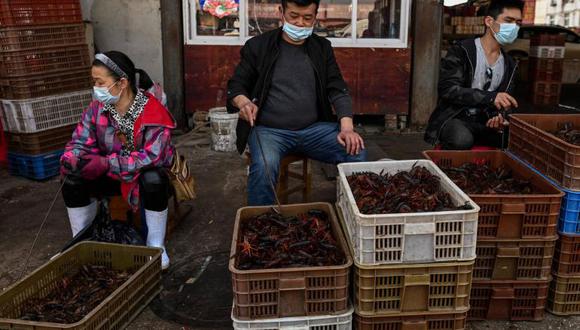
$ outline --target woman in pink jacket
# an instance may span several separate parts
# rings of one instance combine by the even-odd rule
[[[141,204],[145,210],[145,218],[148,229],[147,245],[163,248],[162,265],[165,270],[169,265],[169,259],[164,246],[168,200],[171,187],[167,172],[173,162],[174,148],[171,144],[171,130],[175,128],[175,121],[165,107],[151,94],[146,91],[154,85],[144,70],[136,69],[134,64],[125,54],[115,51],[96,55],[92,68],[92,76],[95,83],[94,100],[85,111],[61,159],[61,173],[66,176],[63,194],[69,217],[73,236],[91,223],[97,213],[97,199],[106,196],[121,194],[135,211]]]

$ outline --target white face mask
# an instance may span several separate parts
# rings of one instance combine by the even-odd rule
[[[114,87],[119,81],[115,82],[115,83],[108,87],[100,87],[94,86],[93,89],[93,94],[95,99],[103,103],[108,104],[114,105],[118,102],[123,91],[122,89],[119,95],[115,96],[110,93],[110,89]]]

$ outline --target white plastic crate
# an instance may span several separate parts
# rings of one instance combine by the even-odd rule
[[[70,93],[61,94],[45,97],[17,100],[0,100],[3,109],[0,117],[5,131],[17,133],[34,133],[50,129],[73,124],[80,121],[82,113],[88,106],[92,99],[92,90],[84,90]]]
[[[242,329],[280,330],[348,330],[352,329],[352,319],[354,310],[352,306],[347,313],[338,315],[299,317],[291,317],[275,319],[269,319],[246,321],[237,320],[232,314],[233,327],[235,330]]]
[[[560,59],[564,58],[565,51],[565,47],[557,46],[534,46],[530,48],[529,56],[539,58],[551,58]]]
[[[339,182],[337,186],[337,207],[344,220],[356,263],[367,266],[404,263],[425,263],[474,260],[475,256],[478,215],[480,208],[447,177],[431,160],[411,160],[407,161],[387,161],[338,164]],[[467,202],[474,207],[470,210],[464,210],[437,212],[407,213],[367,215],[360,213],[346,177],[356,172],[393,173],[411,170],[414,165],[424,167],[440,178],[442,189],[450,194],[452,201],[457,205],[463,205]]]

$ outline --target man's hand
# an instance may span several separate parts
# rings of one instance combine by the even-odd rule
[[[518,104],[516,100],[510,95],[507,93],[501,92],[496,95],[494,102],[495,107],[499,110],[504,109],[504,110],[508,110],[512,108],[517,108]]]
[[[348,117],[342,117],[341,120],[341,128],[340,132],[337,136],[338,142],[345,148],[347,153],[351,155],[355,155],[359,154],[361,150],[365,148],[363,139],[359,134],[354,131],[354,127],[353,125],[352,118]]]
[[[233,99],[233,103],[239,110],[239,116],[244,120],[250,123],[253,127],[257,117],[258,107],[250,100],[246,96],[242,95],[238,95]]]
[[[504,127],[509,125],[509,122],[505,120],[503,116],[500,114],[488,120],[486,124],[487,127],[498,130],[502,131]]]

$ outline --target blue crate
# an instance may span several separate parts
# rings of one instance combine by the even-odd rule
[[[566,234],[580,234],[580,191],[573,191],[562,187],[549,177],[543,174],[526,162],[520,159],[512,153],[508,152],[509,155],[540,175],[553,185],[566,194],[562,198],[559,221],[558,222],[558,232]]]
[[[27,155],[8,152],[8,167],[10,175],[20,176],[36,180],[43,180],[51,178],[59,174],[60,164],[60,158],[64,151],[61,150],[53,152],[37,155]]]

